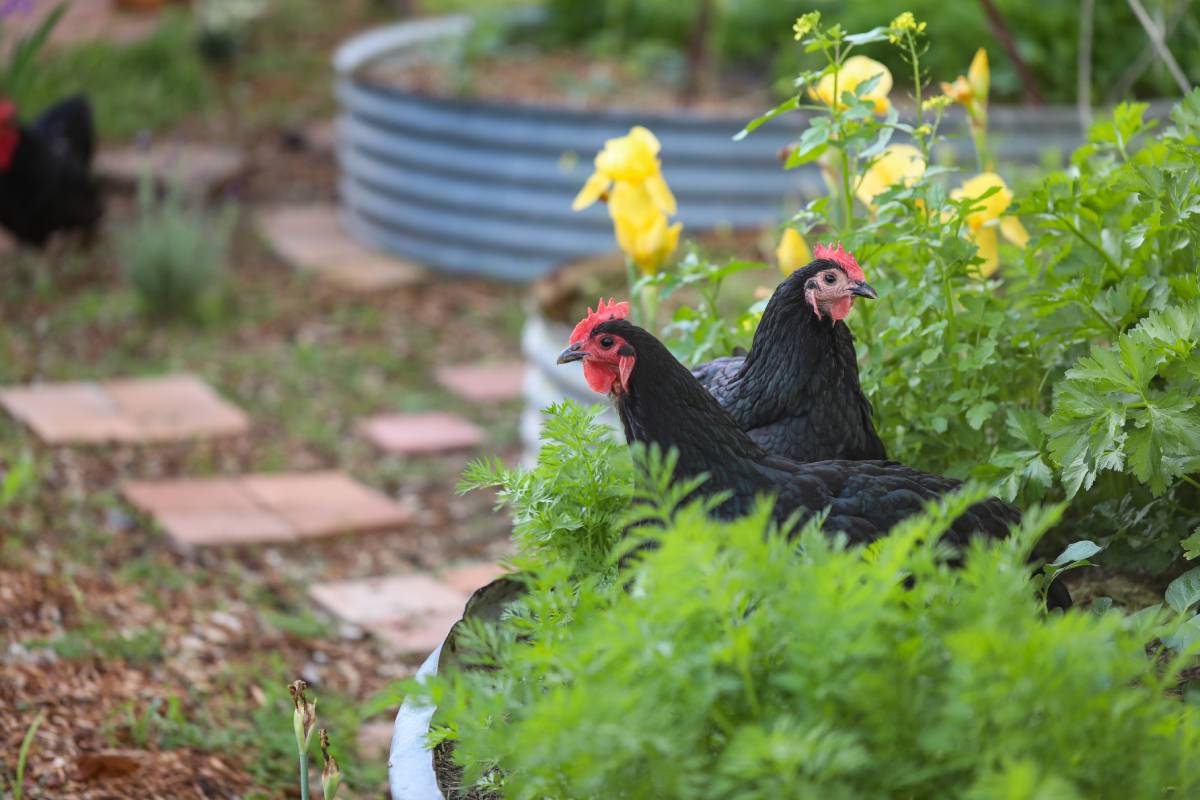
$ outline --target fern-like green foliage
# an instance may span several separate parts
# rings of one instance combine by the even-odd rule
[[[534,469],[508,468],[498,459],[482,459],[470,463],[458,488],[462,492],[483,488],[498,488],[498,506],[510,509],[514,519],[514,537],[521,552],[528,556],[572,565],[576,573],[598,572],[610,567],[610,555],[620,531],[619,519],[629,511],[633,488],[633,472],[628,447],[614,438],[609,428],[596,422],[601,407],[584,408],[569,400],[546,408],[543,443]]]
[[[1185,659],[1173,655],[1161,670],[1146,654],[1146,643],[1163,632],[1164,611],[1129,620],[1118,612],[1043,616],[1031,590],[1025,558],[1035,538],[1058,519],[1059,509],[1032,511],[1013,540],[973,545],[961,569],[952,567],[938,536],[978,494],[963,492],[901,525],[870,549],[848,548],[810,523],[794,541],[771,529],[766,509],[732,524],[713,521],[697,505],[675,510],[671,526],[655,535],[659,543],[616,581],[573,580],[561,564],[547,563],[531,571],[529,595],[502,628],[472,640],[492,669],[450,673],[425,689],[439,704],[437,738],[452,738],[468,784],[480,781],[510,798],[1049,797],[1108,798],[1188,796],[1200,790],[1200,716],[1167,693]]]

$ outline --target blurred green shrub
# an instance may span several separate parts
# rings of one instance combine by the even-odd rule
[[[597,42],[623,50],[643,41],[656,40],[681,49],[686,48],[702,3],[711,2],[715,11],[708,39],[721,60],[762,64],[766,53],[773,60],[775,74],[789,78],[798,69],[797,52],[784,47],[791,38],[789,24],[795,17],[813,10],[838,20],[847,30],[865,30],[906,10],[929,23],[928,33],[939,44],[922,58],[933,75],[952,80],[978,46],[986,46],[993,60],[993,96],[1010,100],[1021,97],[1022,86],[1017,72],[993,34],[980,2],[945,3],[940,0],[884,0],[872,3],[827,0],[603,0],[586,4],[575,0],[548,0],[550,40],[562,44]],[[1018,51],[1033,70],[1048,101],[1071,102],[1075,98],[1079,33],[1079,3],[1043,3],[1036,0],[996,0],[995,4],[1011,29]],[[1150,43],[1125,2],[1096,3],[1092,65],[1093,98],[1103,99]],[[1146,0],[1151,15],[1166,22],[1167,42],[1194,86],[1200,82],[1200,14],[1186,13],[1188,0]],[[1162,64],[1151,58],[1149,67],[1131,85],[1132,95],[1140,97],[1176,96],[1179,90]],[[904,70],[899,53],[884,53],[879,57],[896,73]]]
[[[161,130],[203,107],[213,96],[208,76],[194,43],[195,34],[190,19],[180,14],[173,14],[166,17],[147,39],[127,44],[119,44],[100,40],[40,53],[35,66],[20,83],[12,88],[11,95],[24,116],[33,116],[49,105],[71,94],[85,93],[96,111],[98,134],[104,138],[128,138],[140,132]]]
[[[139,186],[137,218],[117,235],[117,247],[126,279],[135,293],[142,315],[154,321],[184,320],[207,321],[218,315],[224,296],[224,270],[236,217],[234,206],[228,206],[216,212],[203,209],[198,201],[185,197],[178,186],[173,185],[161,193],[148,178]]]

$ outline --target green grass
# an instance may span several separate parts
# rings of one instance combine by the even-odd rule
[[[100,137],[108,139],[126,139],[142,131],[157,132],[205,109],[215,97],[211,79],[194,45],[194,30],[189,20],[180,15],[170,15],[147,39],[127,45],[98,41],[71,46],[55,52],[43,52],[27,86],[15,100],[25,116],[34,114],[61,98],[79,92],[87,94],[93,103]]]

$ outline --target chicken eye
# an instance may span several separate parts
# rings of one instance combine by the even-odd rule
[[[836,279],[832,272],[826,272],[823,276],[824,282],[827,284],[831,284],[835,283]]]
[[[603,336],[600,341],[601,346],[606,349],[612,347],[614,343],[614,340],[612,336]]]

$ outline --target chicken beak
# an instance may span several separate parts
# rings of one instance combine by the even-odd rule
[[[878,295],[874,288],[864,281],[860,281],[853,284],[850,289],[850,294],[859,297],[870,299],[877,299]]]
[[[561,352],[558,357],[556,363],[560,365],[583,360],[586,354],[582,350],[582,343],[578,342],[572,344]]]

